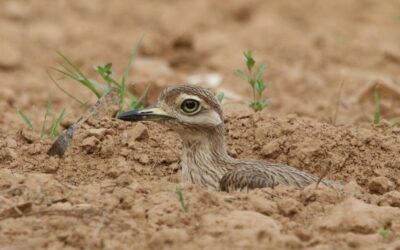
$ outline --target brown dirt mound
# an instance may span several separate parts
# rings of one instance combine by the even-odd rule
[[[51,141],[30,138],[27,130],[14,132],[3,136],[1,148],[1,164],[7,167],[0,172],[0,185],[3,202],[0,211],[2,237],[0,241],[4,246],[23,247],[54,247],[61,246],[82,247],[117,247],[158,248],[168,246],[172,248],[203,248],[211,245],[217,248],[231,247],[254,248],[267,244],[273,248],[288,248],[295,249],[320,245],[329,245],[341,248],[352,247],[364,248],[373,242],[378,247],[394,241],[400,228],[400,204],[398,156],[400,135],[399,130],[383,125],[368,128],[334,126],[291,115],[280,118],[269,116],[266,112],[254,113],[241,104],[226,104],[226,139],[232,156],[242,158],[253,158],[286,163],[319,175],[331,160],[328,177],[343,182],[345,186],[343,192],[320,186],[312,185],[301,191],[288,187],[256,190],[246,194],[237,193],[231,194],[207,191],[195,186],[187,186],[182,189],[189,206],[189,213],[184,212],[174,192],[179,180],[180,171],[176,163],[179,157],[180,141],[172,131],[151,122],[132,124],[105,118],[99,121],[90,120],[79,130],[64,158],[48,157],[46,153]],[[389,232],[388,238],[384,238],[376,233],[381,228]],[[29,235],[29,241],[18,241],[25,235]]]

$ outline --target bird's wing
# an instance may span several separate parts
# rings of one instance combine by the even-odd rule
[[[270,187],[272,188],[278,185],[287,185],[299,188],[303,188],[312,183],[316,183],[319,178],[295,168],[284,165],[277,165],[269,163],[255,161],[255,162],[241,166],[226,173],[220,180],[220,189],[227,192],[236,191],[245,191],[256,188]],[[329,186],[333,186],[334,182],[329,180],[324,180],[321,182]]]

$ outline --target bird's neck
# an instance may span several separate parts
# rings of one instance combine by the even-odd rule
[[[229,162],[233,160],[227,153],[223,135],[223,127],[219,127],[208,131],[196,131],[192,133],[185,133],[180,134],[183,141],[183,146],[181,158],[182,174],[182,181],[195,183],[200,185],[217,189],[219,188],[219,181],[226,172],[230,170]]]

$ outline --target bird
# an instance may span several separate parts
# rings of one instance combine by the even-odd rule
[[[196,184],[208,189],[229,192],[246,192],[253,189],[269,187],[273,188],[279,185],[292,186],[302,189],[311,184],[320,182],[333,188],[337,183],[332,180],[322,179],[293,167],[260,160],[235,159],[228,154],[224,138],[224,123],[222,107],[212,91],[198,86],[188,85],[179,85],[165,88],[160,94],[156,105],[141,109],[132,110],[120,113],[117,118],[121,120],[133,122],[144,121],[155,121],[173,130],[180,136],[183,145],[180,159],[181,175],[181,182]]]

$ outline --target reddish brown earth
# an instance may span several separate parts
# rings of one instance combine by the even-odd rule
[[[76,1],[23,1],[7,0],[0,5],[0,249],[400,249],[400,128],[392,125],[394,119],[400,117],[399,69],[400,65],[400,5],[398,1],[260,1],[104,1],[98,0]],[[152,84],[147,102],[153,102],[161,89],[169,85],[188,82],[195,74],[220,74],[222,82],[213,89],[224,91],[231,99],[224,102],[227,144],[232,157],[260,159],[288,164],[319,176],[328,171],[327,177],[344,183],[343,191],[312,184],[302,191],[287,187],[254,190],[247,193],[228,193],[209,191],[193,185],[181,187],[190,211],[184,211],[174,192],[181,176],[178,164],[181,142],[174,132],[151,122],[131,124],[104,117],[99,120],[89,119],[79,131],[63,159],[45,155],[53,140],[40,138],[26,127],[16,110],[23,110],[38,128],[47,104],[47,96],[51,92],[56,112],[66,108],[68,117],[63,126],[79,117],[85,110],[54,87],[45,70],[57,64],[56,48],[66,54],[94,77],[93,66],[112,61],[119,76],[122,71],[131,49],[145,30],[147,34],[129,79],[141,85]],[[265,95],[273,101],[265,111],[254,113],[245,106],[251,91],[249,87],[231,72],[243,66],[241,51],[252,49],[258,62],[267,62],[269,67],[264,76],[273,82]],[[380,83],[383,121],[378,125],[372,125],[373,109],[372,90],[375,83]],[[96,101],[89,92],[72,82],[64,81],[63,86],[82,99]]]

